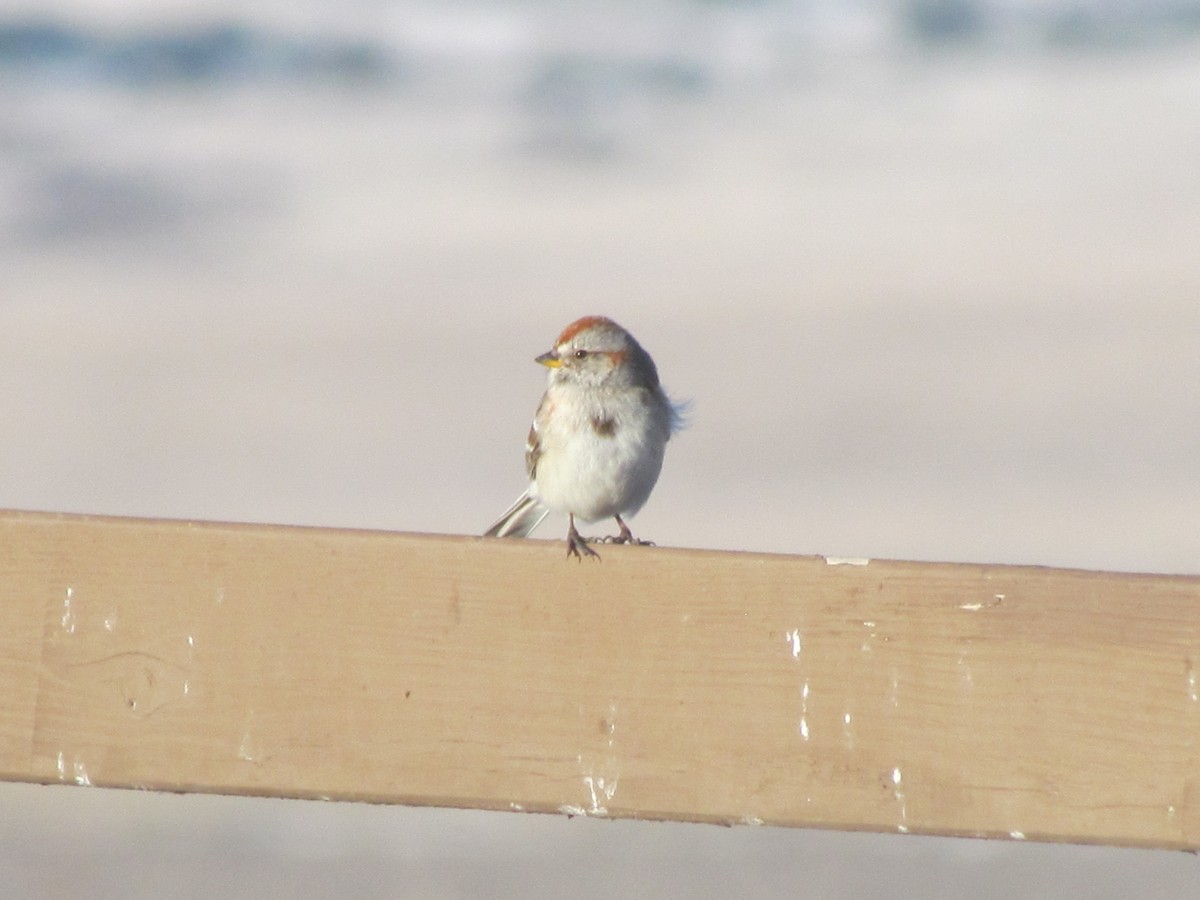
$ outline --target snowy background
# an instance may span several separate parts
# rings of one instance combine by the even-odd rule
[[[742,0],[411,2],[300,0],[247,3],[170,0],[6,0],[0,21],[0,507],[478,534],[523,488],[522,444],[544,375],[531,361],[572,318],[602,312],[627,325],[655,357],[669,391],[692,402],[692,426],[670,445],[664,476],[634,530],[667,545],[1200,574],[1200,0]],[[1180,854],[743,828],[717,828],[19,786],[0,786],[0,894],[17,897],[411,897],[540,896],[1119,897],[1192,897],[1200,863]],[[559,539],[562,524],[550,519],[538,536]]]

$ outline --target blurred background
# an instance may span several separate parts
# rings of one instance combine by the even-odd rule
[[[426,0],[4,0],[0,27],[0,507],[478,534],[523,490],[523,440],[545,376],[532,360],[570,320],[592,312],[616,317],[654,354],[668,390],[691,403],[691,427],[672,442],[660,486],[633,529],[663,545],[1198,574],[1200,557],[1200,0]],[[473,897],[477,896],[1194,897],[1200,862],[1184,854],[908,837],[692,826],[8,785],[0,787],[0,895],[15,897]],[[560,540],[563,523],[550,519],[538,536]]]

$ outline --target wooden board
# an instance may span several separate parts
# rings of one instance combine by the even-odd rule
[[[996,566],[863,561],[649,548],[602,547],[603,562],[567,560],[562,543],[258,526],[113,519],[0,512],[0,779],[731,823],[751,823],[1189,848],[1200,846],[1200,579]]]

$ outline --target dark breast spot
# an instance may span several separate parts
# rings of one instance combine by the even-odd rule
[[[615,419],[607,418],[596,416],[591,417],[591,425],[596,434],[602,437],[610,438],[614,436],[616,429]]]

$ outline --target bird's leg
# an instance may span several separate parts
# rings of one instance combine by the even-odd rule
[[[618,536],[613,539],[615,543],[633,543],[635,540],[628,526],[618,514],[614,518],[620,528],[620,532]]]
[[[635,538],[628,526],[619,515],[615,515],[614,518],[620,528],[620,533],[616,536],[609,537],[605,538],[605,543],[628,544],[643,546],[653,546],[653,542],[645,540],[640,540]]]
[[[600,559],[599,554],[588,546],[584,538],[580,536],[575,527],[573,514],[569,514],[569,527],[567,537],[567,551],[568,557],[574,555],[577,559],[581,560],[584,555]]]

